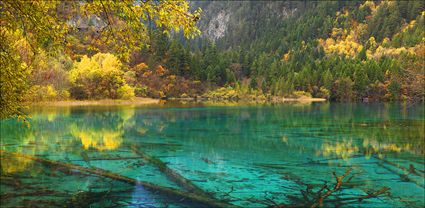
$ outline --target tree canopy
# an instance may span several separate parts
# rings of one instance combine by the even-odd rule
[[[140,1],[136,0],[116,1],[6,1],[0,2],[2,13],[0,25],[1,47],[1,118],[19,114],[23,103],[49,100],[76,99],[126,99],[136,96],[146,96],[156,98],[179,97],[220,97],[238,99],[244,96],[256,99],[309,96],[325,98],[333,101],[374,100],[424,100],[425,3],[421,1],[322,1],[318,2],[300,1],[230,2],[164,1]],[[200,9],[192,9],[200,6],[204,11],[200,22]]]
[[[200,15],[200,9],[190,13],[188,2],[183,0],[163,1],[138,1],[134,0],[114,1],[110,0],[100,1],[37,1],[15,0],[6,0],[0,2],[2,12],[0,25],[1,47],[1,63],[2,67],[0,83],[1,87],[1,97],[0,102],[1,108],[0,119],[19,114],[25,92],[28,88],[28,76],[31,72],[34,57],[42,50],[47,50],[53,53],[62,50],[66,51],[67,47],[72,41],[76,32],[88,29],[90,24],[95,24],[95,33],[88,45],[92,50],[102,50],[99,46],[107,45],[110,52],[115,53],[122,61],[128,61],[132,52],[148,45],[149,31],[155,28],[159,28],[165,33],[182,30],[186,37],[194,37],[200,33],[195,25]],[[96,23],[83,21],[88,19],[95,20]]]

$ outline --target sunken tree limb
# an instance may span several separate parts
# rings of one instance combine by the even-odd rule
[[[404,172],[415,175],[421,177],[425,178],[425,175],[422,173],[416,170],[412,164],[410,164],[409,169],[406,168],[396,163],[390,161],[384,158],[381,158],[375,155],[373,157],[376,159],[381,161],[386,164],[390,165],[399,169],[403,172]]]
[[[170,179],[182,187],[193,193],[205,196],[210,196],[212,195],[208,193],[203,190],[181,175],[177,172],[170,168],[163,162],[159,159],[153,156],[149,155],[144,152],[139,148],[136,146],[132,146],[131,148],[133,152],[154,165]]]
[[[314,202],[311,206],[311,208],[319,207],[323,207],[323,204],[324,200],[332,194],[340,189],[343,183],[343,179],[349,175],[352,170],[352,168],[350,168],[341,176],[337,176],[335,172],[333,172],[333,176],[335,177],[336,181],[336,183],[332,189],[329,189],[327,185],[325,184],[317,193],[316,202]],[[325,189],[327,190],[324,194],[322,193]]]
[[[381,162],[378,162],[377,165],[394,174],[400,177],[400,180],[406,182],[410,182],[415,184],[420,187],[425,188],[423,181],[424,180],[416,180],[415,178],[409,177],[409,175],[410,173],[405,174],[403,169],[400,169],[402,173],[400,173],[396,170],[392,169],[387,166],[387,165],[389,164],[384,161],[381,160]],[[390,163],[389,165],[392,166]],[[395,166],[394,166],[394,167],[398,168]]]
[[[353,168],[349,168],[342,176],[337,176],[335,172],[332,173],[335,178],[336,182],[333,187],[328,186],[326,182],[318,191],[312,191],[308,185],[306,190],[300,190],[303,197],[299,200],[296,200],[302,202],[298,204],[278,204],[275,202],[266,201],[267,205],[268,203],[270,208],[283,208],[306,207],[314,208],[319,207],[324,207],[324,203],[349,202],[359,202],[366,199],[375,198],[381,195],[386,193],[391,188],[385,187],[381,188],[380,190],[369,193],[366,195],[342,198],[328,199],[328,197],[332,196],[336,192],[340,190],[344,184],[350,182],[353,176],[345,180],[350,174]]]
[[[155,192],[163,194],[181,203],[194,206],[201,207],[237,207],[237,206],[205,196],[193,193],[186,192],[171,188],[159,186],[148,182],[144,182],[140,181],[105,170],[97,168],[88,168],[77,165],[64,163],[43,158],[37,157],[30,155],[9,152],[2,150],[0,150],[1,157],[19,157],[34,161],[49,167],[62,168],[69,170],[75,170],[86,173],[90,173],[95,175],[120,181],[133,185],[140,185],[149,190]]]

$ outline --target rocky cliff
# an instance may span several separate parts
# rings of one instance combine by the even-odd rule
[[[303,8],[301,2],[297,2],[287,1],[283,2],[279,1],[227,1],[229,2],[218,1],[206,2],[202,1],[192,1],[191,5],[194,9],[199,7],[203,10],[199,26],[202,32],[201,38],[206,38],[211,41],[220,43],[221,42],[228,42],[237,43],[237,40],[243,40],[247,38],[255,38],[258,29],[260,29],[267,24],[277,21],[285,19],[294,15]]]

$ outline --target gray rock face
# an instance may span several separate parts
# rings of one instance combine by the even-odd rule
[[[106,28],[106,24],[102,19],[95,15],[91,15],[90,17],[85,17],[77,16],[74,18],[70,19],[67,23],[71,26],[76,28],[80,30],[86,30],[90,27],[92,27],[96,29],[97,30],[102,30],[105,26]]]
[[[213,16],[211,20],[209,21],[208,26],[205,32],[206,36],[215,41],[216,40],[224,36],[227,29],[230,16],[230,14],[224,10],[223,10],[219,12],[217,16]]]
[[[247,32],[247,30],[252,30],[258,27],[258,25],[262,20],[268,21],[272,19],[285,19],[295,15],[298,11],[298,6],[294,3],[282,1],[209,1],[211,2],[203,1],[191,1],[191,8],[195,9],[199,7],[202,9],[201,19],[198,25],[202,33],[202,37],[215,42],[225,37]]]

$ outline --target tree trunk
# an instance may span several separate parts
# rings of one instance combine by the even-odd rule
[[[20,157],[37,162],[49,167],[64,168],[68,170],[77,170],[83,172],[89,173],[127,183],[133,185],[140,185],[147,189],[151,191],[158,192],[167,196],[177,201],[177,202],[199,207],[239,207],[228,203],[194,193],[186,192],[171,188],[159,186],[148,182],[144,182],[140,181],[105,170],[97,168],[88,168],[77,165],[64,163],[47,159],[37,157],[30,155],[8,152],[0,149],[0,153],[2,158],[6,156],[11,157]]]

